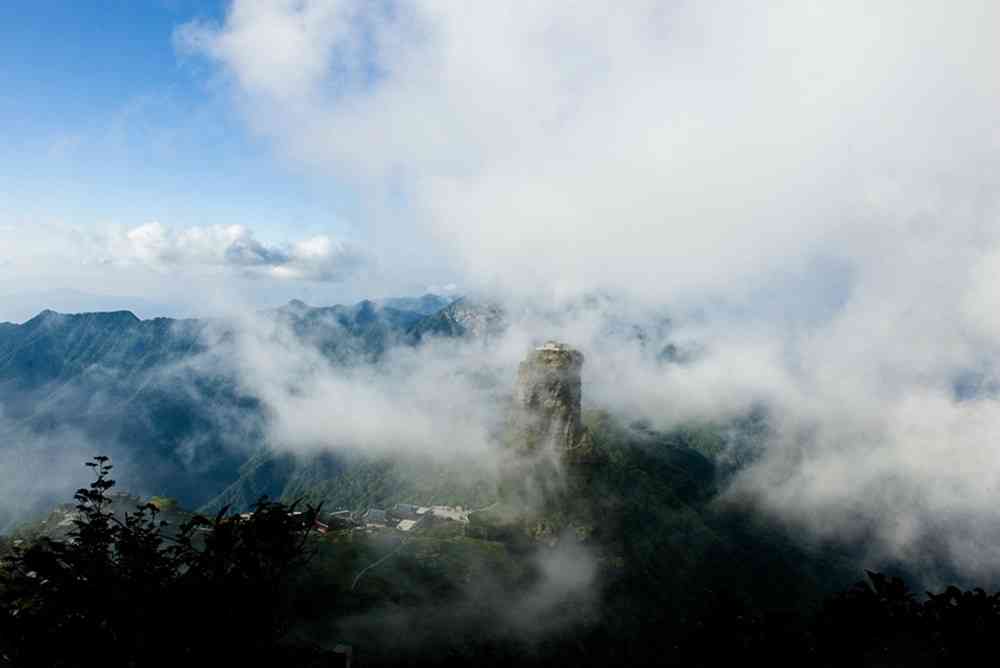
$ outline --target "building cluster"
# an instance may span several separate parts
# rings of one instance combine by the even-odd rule
[[[444,505],[422,506],[404,503],[397,503],[391,509],[370,508],[358,516],[356,520],[358,526],[373,528],[391,528],[408,533],[418,528],[424,528],[450,522],[468,524],[470,511],[460,506],[448,506]],[[339,511],[345,513],[349,511]]]
[[[388,528],[406,532],[422,527],[438,526],[452,522],[468,525],[470,511],[460,506],[435,505],[431,506],[419,506],[414,504],[398,503],[389,509],[370,508],[362,512],[356,512],[344,509],[326,513],[315,519],[311,528],[322,535],[332,531],[359,529],[381,529]],[[300,517],[305,521],[305,514],[299,510],[288,514],[292,517]],[[254,512],[244,512],[239,515],[244,520],[248,520],[253,516]]]
[[[296,519],[302,523],[302,530],[312,529],[318,533],[323,534],[340,527],[335,522],[331,522],[331,517],[323,518],[327,521],[322,521],[318,517],[314,518],[311,526],[307,524],[306,520],[308,516],[302,511],[293,511],[288,513],[289,517]],[[244,521],[248,521],[255,515],[255,511],[244,512],[239,514],[239,518]],[[201,526],[198,530],[207,532],[212,530],[210,526]]]

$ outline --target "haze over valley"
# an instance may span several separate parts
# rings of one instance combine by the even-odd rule
[[[193,592],[272,592],[244,609],[260,624],[258,655],[289,666],[327,660],[365,665],[653,662],[717,665],[740,647],[750,656],[833,665],[942,665],[960,660],[999,626],[1000,524],[995,499],[1000,481],[1000,260],[997,6],[990,2],[778,3],[671,2],[486,4],[336,0],[179,0],[122,7],[16,2],[0,11],[0,56],[13,65],[9,100],[0,108],[0,384],[0,510],[0,666],[63,662],[31,637],[48,626],[112,636],[121,656],[74,658],[134,665],[223,650],[207,632],[221,595],[204,593],[203,617],[174,614]],[[112,555],[108,588],[153,601],[128,566],[132,505],[169,521],[134,572],[162,574],[163,606],[149,617],[195,639],[157,658],[154,640],[118,629],[95,608],[72,614],[37,588],[36,550],[50,550],[71,582],[87,582],[85,554]],[[302,553],[275,552],[274,583],[233,552],[232,583],[199,570],[219,545],[260,547],[269,530]],[[89,550],[87,523],[120,527],[104,548]],[[113,485],[104,486],[98,454],[113,463]]]

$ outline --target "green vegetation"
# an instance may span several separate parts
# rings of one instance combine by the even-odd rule
[[[406,536],[390,530],[337,532],[321,538],[303,585],[308,603],[295,629],[296,637],[348,642],[361,648],[370,665],[452,660],[487,665],[560,659],[581,665],[604,661],[640,663],[685,655],[701,629],[701,621],[733,606],[770,619],[797,620],[789,626],[805,630],[825,597],[853,580],[853,561],[843,554],[802,544],[786,532],[772,526],[748,508],[720,505],[717,494],[718,465],[705,454],[704,445],[723,442],[722,427],[707,425],[661,433],[640,425],[628,425],[603,412],[588,412],[584,417],[603,463],[566,472],[564,491],[539,508],[526,509],[502,500],[471,516],[469,526],[445,525]],[[405,470],[365,466],[359,471],[338,472],[336,480],[364,480],[406,502],[415,482],[404,482],[394,491],[391,478]],[[593,568],[586,581],[560,589],[559,573]],[[373,567],[351,588],[356,575],[373,563]],[[333,480],[320,489],[336,495]]]
[[[241,478],[218,497],[202,508],[202,512],[215,512],[224,505],[240,509],[263,493],[286,502],[299,499],[330,508],[346,508],[360,511],[369,508],[387,508],[399,503],[451,505],[477,508],[486,506],[496,500],[496,490],[491,472],[485,469],[482,463],[472,459],[442,463],[425,457],[411,456],[376,456],[354,452],[327,453],[309,457],[294,458],[267,451],[258,452],[241,470]]]
[[[149,499],[148,503],[156,507],[159,512],[166,512],[178,509],[179,505],[178,501],[173,498],[158,496],[154,496]]]
[[[184,524],[170,541],[163,535],[157,507],[149,502],[120,519],[110,510],[111,466],[105,456],[87,464],[95,470],[95,481],[75,494],[77,515],[65,542],[42,538],[25,547],[16,547],[4,560],[0,574],[0,655],[13,666],[173,666],[192,661],[278,662],[284,665],[313,665],[302,660],[316,653],[283,643],[295,603],[288,597],[290,579],[306,565],[308,532],[318,510],[311,507],[297,517],[293,508],[261,499],[252,515],[246,518],[218,515],[213,519],[197,516]]]
[[[0,544],[0,653],[15,666],[168,665],[206,660],[249,665],[329,665],[335,645],[347,642],[366,665],[716,665],[763,661],[817,666],[959,665],[981,653],[1000,629],[1000,596],[951,587],[922,601],[901,580],[870,572],[868,581],[846,587],[855,577],[856,558],[848,549],[807,543],[755,511],[718,495],[720,463],[736,438],[751,438],[761,423],[744,422],[749,435],[732,433],[733,426],[691,426],[661,433],[599,412],[584,415],[600,463],[565,471],[564,491],[534,509],[518,508],[503,498],[472,514],[469,522],[431,524],[407,533],[390,529],[341,529],[324,535],[309,534],[317,509],[292,516],[295,506],[261,500],[250,517],[229,516],[221,511],[213,520],[173,509],[174,517],[187,517],[170,535],[159,508],[172,505],[164,498],[141,503],[134,513],[122,514],[108,495],[110,466],[100,457],[90,489],[78,490],[76,515],[52,514],[50,522],[72,524],[64,541],[52,540],[49,529],[18,546]],[[413,501],[412,493],[446,499],[444,490],[469,490],[466,484],[449,480],[447,468],[398,461],[395,467],[371,460],[328,462],[332,469],[299,473],[300,490],[313,498],[342,500],[345,505]]]

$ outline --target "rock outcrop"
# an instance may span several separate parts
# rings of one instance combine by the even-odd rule
[[[512,422],[513,446],[523,454],[546,452],[554,453],[565,463],[586,463],[594,458],[594,450],[589,432],[582,426],[581,413],[582,386],[581,373],[584,360],[583,354],[567,345],[550,341],[532,351],[520,365],[513,399]]]
[[[485,534],[520,536],[533,542],[554,543],[565,533],[579,537],[590,536],[595,525],[591,504],[593,479],[606,460],[582,420],[582,382],[583,354],[567,345],[551,341],[531,351],[519,366],[514,392],[507,435],[508,454],[503,464],[499,489],[500,502],[490,515],[476,518]]]

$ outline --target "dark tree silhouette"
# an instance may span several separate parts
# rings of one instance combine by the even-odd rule
[[[866,571],[867,579],[828,599],[816,622],[816,653],[829,665],[927,666],[971,664],[977,658],[989,655],[1000,629],[1000,593],[988,595],[981,588],[967,591],[951,586],[939,594],[927,593],[922,603],[901,578]]]
[[[900,578],[866,570],[866,579],[826,599],[815,615],[799,617],[758,610],[749,603],[724,591],[712,593],[705,613],[691,623],[688,633],[680,644],[678,656],[680,665],[699,666],[731,665],[737,662],[786,665],[902,667],[971,665],[981,657],[990,655],[996,638],[1000,636],[1000,593],[990,595],[981,589],[965,591],[953,586],[938,594],[927,592],[923,602]]]
[[[99,456],[87,465],[94,469],[95,481],[75,494],[77,516],[65,541],[40,539],[25,547],[15,547],[0,563],[0,664],[20,667],[135,666],[159,668],[218,663],[222,665],[332,666],[344,657],[289,643],[288,632],[298,606],[325,606],[333,589],[310,597],[309,586],[292,586],[310,556],[309,540],[319,509],[259,500],[252,515],[232,516],[225,509],[213,518],[197,516],[168,531],[155,504],[145,504],[126,514],[114,511],[110,460]],[[921,599],[901,579],[867,571],[867,579],[826,600],[817,614],[759,609],[739,591],[724,587],[706,594],[701,611],[663,626],[667,616],[657,617],[659,637],[645,627],[634,637],[642,641],[623,649],[622,637],[601,628],[549,638],[526,657],[517,656],[518,648],[492,637],[452,658],[455,665],[505,665],[513,661],[536,665],[604,665],[626,656],[630,664],[675,662],[679,665],[708,666],[763,662],[771,665],[862,666],[955,666],[987,656],[1000,632],[1000,595],[951,587]],[[446,660],[429,647],[427,658],[440,663]]]
[[[310,665],[315,654],[283,644],[291,611],[287,582],[308,560],[307,540],[320,508],[307,507],[304,511],[262,498],[248,516],[229,516],[225,508],[213,519],[195,515],[169,536],[154,504],[141,505],[121,519],[113,511],[109,490],[114,486],[109,459],[102,456],[87,464],[95,473],[95,481],[75,494],[77,517],[66,541],[42,539],[24,548],[15,548],[0,569],[0,655],[13,666],[179,666],[181,661],[201,663],[215,660],[256,665],[272,661],[284,665]]]

